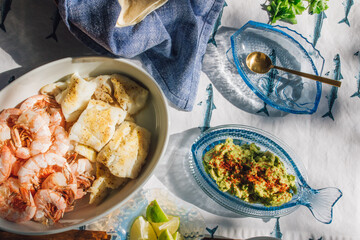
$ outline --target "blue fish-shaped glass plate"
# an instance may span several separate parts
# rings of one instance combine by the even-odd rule
[[[301,205],[308,207],[316,219],[324,223],[330,223],[332,220],[332,209],[334,205],[343,194],[339,189],[335,188],[312,189],[306,182],[307,176],[304,168],[301,162],[286,144],[276,137],[262,130],[247,126],[237,125],[224,125],[207,130],[198,137],[193,144],[191,150],[192,153],[189,160],[189,168],[195,180],[202,190],[211,198],[224,207],[236,213],[246,216],[264,218],[280,217],[289,214],[295,210]],[[241,199],[226,192],[222,192],[218,187],[216,183],[206,172],[203,165],[203,155],[217,144],[225,142],[226,138],[232,138],[235,144],[240,145],[247,143],[254,143],[264,151],[268,150],[278,156],[284,164],[288,174],[293,174],[296,178],[297,193],[293,195],[292,200],[279,206],[273,207],[267,207],[261,204],[249,203],[242,200]]]
[[[305,37],[293,30],[286,27],[269,25],[252,21],[251,20],[231,36],[231,42],[233,58],[239,74],[252,91],[267,104],[279,110],[296,114],[313,114],[317,109],[321,95],[321,83],[302,77],[273,69],[266,74],[258,74],[251,71],[246,65],[246,58],[249,53],[257,51],[267,54],[272,60],[274,65],[296,70],[303,72],[317,75],[321,75],[324,64],[324,59],[321,55]]]

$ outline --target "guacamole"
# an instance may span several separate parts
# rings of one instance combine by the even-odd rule
[[[261,151],[260,148],[253,143],[249,144],[245,144],[240,146],[233,143],[233,139],[227,138],[225,142],[217,145],[206,153],[203,158],[203,163],[206,171],[216,182],[220,190],[236,196],[245,201],[252,203],[260,203],[266,206],[278,206],[291,200],[292,197],[297,191],[295,183],[295,176],[287,174],[285,167],[278,157],[268,151]]]

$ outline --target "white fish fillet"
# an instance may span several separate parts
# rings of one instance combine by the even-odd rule
[[[89,190],[90,194],[90,198],[89,203],[92,204],[97,204],[99,203],[108,195],[109,191],[106,184],[106,179],[103,177],[98,177],[93,183]]]
[[[128,112],[130,114],[135,114],[144,107],[147,101],[149,92],[134,81],[123,75],[115,74],[111,76],[111,81],[113,85],[114,89],[114,96],[121,108]]]
[[[89,146],[99,152],[103,146],[111,139],[115,131],[115,127],[118,122],[122,122],[126,116],[126,112],[121,109],[117,107],[114,107],[104,102],[97,100],[90,100],[90,101],[87,107],[81,114],[79,118],[76,123],[72,126],[69,137],[70,140],[73,140],[81,144]]]
[[[71,122],[75,121],[86,107],[94,92],[97,87],[97,82],[87,81],[81,78],[77,73],[73,74],[67,87],[64,91],[56,96],[56,101],[61,105],[62,111],[67,122]]]
[[[113,89],[112,84],[110,80],[110,75],[101,75],[92,80],[93,81],[97,82],[98,87],[96,89],[94,93],[94,99],[99,100],[101,100],[110,104],[114,103],[115,102],[112,96],[113,96]]]
[[[139,126],[132,122],[125,121],[118,127],[113,137],[109,143],[99,152],[97,157],[97,161],[107,166],[112,174],[118,177],[127,178],[131,178],[133,179],[137,177],[140,171],[142,166],[145,162],[146,157],[148,153],[150,142],[150,137],[151,135],[149,131]]]
[[[90,191],[90,204],[95,204],[99,203],[107,196],[110,191],[110,189],[117,189],[121,186],[128,182],[130,180],[127,178],[120,178],[113,175],[111,173],[108,168],[101,163],[97,162],[96,165],[97,168],[96,173],[96,179],[93,184],[89,191]]]

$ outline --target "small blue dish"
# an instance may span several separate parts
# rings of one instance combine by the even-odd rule
[[[270,218],[283,216],[289,214],[294,211],[301,205],[308,207],[316,219],[321,222],[327,224],[331,223],[333,215],[332,208],[342,195],[342,192],[336,188],[312,189],[306,182],[307,176],[304,168],[301,162],[286,144],[276,137],[262,130],[247,126],[237,125],[223,125],[208,130],[203,133],[196,139],[191,148],[192,153],[189,160],[189,168],[196,182],[207,195],[222,206],[236,213],[246,216],[262,218]],[[284,164],[288,174],[294,175],[296,178],[297,193],[292,197],[291,201],[275,207],[267,207],[261,204],[255,203],[248,203],[229,193],[221,191],[214,180],[206,173],[203,163],[203,155],[219,143],[224,143],[227,138],[232,138],[235,144],[240,145],[247,143],[254,143],[261,148],[262,151],[269,151],[277,155]]]
[[[266,103],[275,108],[287,112],[295,114],[311,114],[316,111],[321,97],[321,83],[313,80],[274,69],[265,74],[258,74],[251,71],[246,65],[246,58],[249,53],[257,51],[265,53],[271,58],[274,65],[296,70],[303,72],[321,76],[325,60],[321,55],[307,39],[297,32],[286,27],[269,25],[252,21],[250,21],[241,28],[230,37],[231,41],[233,60],[241,77],[254,93]]]

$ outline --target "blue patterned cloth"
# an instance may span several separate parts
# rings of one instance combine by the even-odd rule
[[[167,98],[178,108],[188,111],[192,110],[197,91],[201,67],[201,62],[211,33],[216,20],[224,4],[224,0],[170,0],[164,5],[150,14],[141,22],[134,26],[119,28],[115,27],[121,8],[117,0],[98,0],[94,1],[76,0],[59,0],[58,5],[60,14],[70,31],[80,40],[88,46],[101,54],[117,57],[131,58],[139,55],[147,71],[153,76],[164,92]]]

